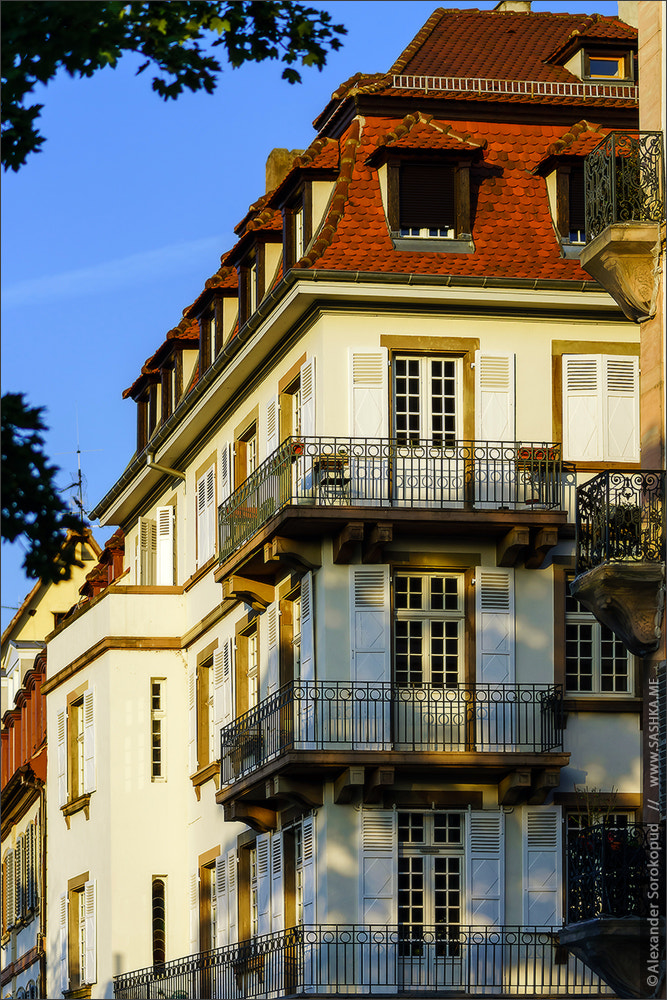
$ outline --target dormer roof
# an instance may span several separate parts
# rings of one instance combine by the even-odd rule
[[[369,157],[371,162],[385,151],[424,151],[473,153],[482,151],[487,143],[485,138],[472,135],[448,122],[437,121],[430,115],[419,112],[408,115],[385,135],[377,138],[376,152]]]

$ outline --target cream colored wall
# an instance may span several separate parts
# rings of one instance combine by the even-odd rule
[[[639,714],[621,713],[588,713],[570,712],[567,719],[567,726],[564,733],[565,751],[571,753],[570,765],[562,770],[559,792],[573,792],[576,784],[604,790],[614,788],[619,792],[639,792],[641,788],[641,738]]]
[[[311,187],[312,209],[312,232],[315,235],[323,221],[335,186],[334,181],[321,181],[313,180]]]

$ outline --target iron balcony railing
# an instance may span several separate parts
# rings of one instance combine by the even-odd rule
[[[226,785],[280,755],[293,750],[362,750],[443,752],[466,751],[520,751],[538,753],[562,751],[562,692],[560,684],[459,684],[448,688],[427,683],[419,687],[406,687],[390,682],[303,681],[287,684],[221,730],[221,780]]]
[[[642,471],[604,471],[577,489],[576,542],[578,574],[605,563],[626,561],[639,562],[657,562],[665,560],[665,470]]]
[[[585,159],[585,172],[586,238],[589,243],[607,227],[613,224],[633,222],[664,222],[665,196],[663,138],[661,132],[611,132]]]
[[[560,444],[539,443],[459,441],[448,444],[431,440],[378,439],[345,437],[289,437],[273,452],[219,508],[219,546],[221,563],[260,529],[278,510],[287,505],[480,510],[499,509],[561,509],[562,501]]]
[[[526,997],[613,996],[613,992],[576,957],[565,953],[557,944],[558,928],[523,926],[400,926],[326,924],[295,927],[113,978],[115,1000],[171,998],[216,998],[222,1000],[310,996],[409,995],[497,996]]]
[[[606,822],[581,829],[569,831],[567,849],[568,871],[568,919],[570,923],[601,917],[645,917],[664,913],[665,895],[665,827],[647,824],[629,824],[623,827]]]

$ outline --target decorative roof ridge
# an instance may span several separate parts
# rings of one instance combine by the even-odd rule
[[[267,224],[276,220],[277,210],[268,206],[261,210],[255,218],[249,220],[245,227],[244,233],[253,232],[266,228]]]
[[[391,73],[384,73],[366,74],[358,72],[339,85],[339,86],[331,95],[331,101],[338,101],[354,93],[370,93],[376,90],[380,90],[387,86]]]
[[[326,249],[330,246],[346,206],[349,187],[352,177],[357,150],[360,143],[361,133],[360,117],[356,117],[351,125],[341,153],[339,173],[326,217],[317,237],[309,251],[294,266],[311,267]]]
[[[292,170],[296,167],[304,168],[313,163],[326,146],[332,146],[338,148],[338,141],[332,137],[324,136],[317,136],[304,152],[295,158],[292,165]]]
[[[407,114],[398,125],[384,136],[378,137],[375,144],[378,148],[392,144],[407,137],[416,125],[421,124],[431,127],[443,135],[448,136],[460,142],[479,148],[485,148],[488,142],[484,139],[480,142],[473,139],[471,133],[461,134],[453,130],[451,123],[447,123],[445,128],[432,115],[419,112]]]
[[[430,16],[419,31],[408,45],[400,54],[388,71],[388,75],[399,75],[412,57],[424,43],[433,31],[445,13],[445,8],[438,7]]]
[[[547,147],[546,155],[557,155],[562,153],[586,132],[597,133],[604,134],[599,131],[604,127],[602,125],[589,123],[587,120],[583,119],[570,127],[566,133]]]

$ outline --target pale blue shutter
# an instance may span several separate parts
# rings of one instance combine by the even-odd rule
[[[561,903],[562,881],[562,820],[561,807],[554,805],[525,806],[523,814],[523,923],[529,926],[560,926],[562,922]]]

